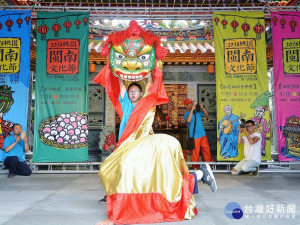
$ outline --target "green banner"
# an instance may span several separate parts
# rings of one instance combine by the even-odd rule
[[[238,146],[237,142],[238,132],[238,127],[241,119],[252,119],[256,124],[256,131],[261,133],[263,138],[261,152],[262,160],[266,160],[271,159],[270,143],[271,125],[269,109],[269,99],[266,54],[264,12],[214,12],[213,17],[215,40],[216,78],[217,105],[218,137],[218,149],[217,160],[222,161],[239,161],[244,158],[243,145]]]
[[[88,102],[87,92],[88,82],[88,43],[89,13],[73,13],[69,12],[53,13],[44,13],[42,12],[37,14],[37,43],[36,82],[34,142],[33,162],[62,162],[87,161],[88,157],[88,126],[87,122]]]

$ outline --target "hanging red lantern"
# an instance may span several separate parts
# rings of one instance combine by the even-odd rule
[[[78,20],[74,20],[76,21],[74,22],[76,26],[76,27],[78,30],[81,23],[81,21],[77,19]]]
[[[221,21],[220,20],[217,16],[216,18],[215,16],[214,21],[216,24],[217,27],[219,25],[217,24]]]
[[[89,20],[87,17],[84,17],[83,20],[85,26],[86,26]]]
[[[275,16],[273,16],[272,20],[274,24],[275,26],[278,21],[278,18]]]
[[[297,26],[297,22],[293,19],[289,22],[289,26],[291,27],[291,31],[294,32],[295,32],[295,27]]]
[[[221,22],[222,26],[223,24],[223,29],[226,29],[226,24],[227,26],[228,22],[226,19],[223,19]]]
[[[8,19],[5,23],[5,24],[8,28],[8,31],[11,31],[11,27],[13,26],[13,21],[10,19]]]
[[[41,40],[45,40],[46,38],[46,34],[48,33],[49,29],[47,25],[43,24],[38,27],[38,31],[41,35]]]
[[[0,23],[0,31],[3,27],[3,26],[1,22]]]
[[[23,19],[25,20],[27,25],[29,24],[30,18],[31,17],[27,16]]]
[[[259,23],[257,24],[253,27],[253,29],[256,34],[256,39],[259,40],[261,39],[261,33],[265,32],[264,31],[264,29],[263,25],[262,25]]]
[[[21,28],[21,23],[22,25],[23,21],[21,18],[18,18],[16,22],[18,24],[18,28]]]
[[[57,38],[59,35],[59,33],[58,33],[61,29],[61,25],[59,23],[54,23],[56,24],[53,24],[52,29],[54,32],[54,34]]]
[[[246,22],[244,23],[243,23],[241,27],[244,32],[244,36],[247,37],[248,36],[248,32],[250,29],[250,25]]]
[[[72,23],[68,20],[63,23],[65,24],[63,24],[66,29],[66,32],[69,33],[70,32],[70,28],[72,25]]]
[[[283,30],[286,23],[286,20],[283,18],[280,20],[281,27]]]
[[[239,25],[238,21],[234,20],[231,22],[231,27],[233,28],[233,32],[236,32],[236,29]]]

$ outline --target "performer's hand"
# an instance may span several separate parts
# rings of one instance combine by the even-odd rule
[[[15,142],[16,143],[18,143],[20,141],[21,137],[19,136],[18,136],[14,139],[16,139]]]
[[[146,93],[153,83],[152,73],[147,79],[146,89],[145,93]]]
[[[120,85],[124,85],[125,87],[125,83],[124,80],[123,80],[120,78],[118,78],[119,82]]]
[[[205,108],[204,107],[203,103],[201,103],[199,104],[201,109]]]

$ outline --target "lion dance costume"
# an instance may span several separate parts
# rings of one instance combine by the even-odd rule
[[[195,180],[194,176],[188,173],[188,169],[184,160],[180,143],[171,136],[163,134],[153,134],[152,125],[154,119],[156,105],[168,102],[168,98],[163,83],[161,58],[163,60],[168,51],[161,44],[159,38],[152,33],[142,29],[135,21],[131,21],[127,30],[115,32],[109,36],[102,49],[102,56],[109,57],[108,63],[95,77],[94,81],[104,86],[117,113],[122,119],[122,109],[118,98],[120,94],[119,78],[129,82],[136,82],[142,80],[152,75],[154,82],[135,107],[127,123],[114,152],[102,163],[99,173],[100,179],[107,193],[107,212],[109,220],[116,224],[152,223],[168,221],[180,221],[184,219],[191,219],[197,212],[193,195]]]

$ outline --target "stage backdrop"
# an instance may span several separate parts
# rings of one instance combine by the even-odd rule
[[[278,147],[279,153],[279,160],[281,161],[300,160],[300,12],[274,12],[272,15],[272,33],[273,51],[274,73],[276,118],[277,120]]]
[[[243,145],[237,146],[238,128],[240,119],[251,119],[255,121],[257,125],[257,131],[262,133],[263,143],[261,151],[263,161],[271,158],[270,149],[270,118],[268,110],[269,98],[266,58],[264,13],[260,12],[219,12],[213,14],[213,19],[215,35],[215,45],[216,51],[215,56],[216,60],[216,81],[217,103],[218,143],[217,160],[222,161],[239,161],[244,158]]]
[[[85,13],[70,13],[66,12],[56,13],[38,13],[37,22],[37,50],[36,73],[36,87],[34,149],[33,162],[57,162],[86,161],[88,157],[88,143],[87,139],[88,131],[87,119],[88,101],[87,95],[88,79],[88,42],[89,14]]]
[[[30,65],[30,43],[31,21],[31,15],[30,11],[10,11],[2,10],[0,13],[0,147],[2,149],[4,138],[11,133],[13,123],[17,123],[21,124],[24,131],[27,129],[28,95],[29,91]],[[0,154],[0,162],[2,158]]]

